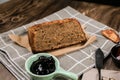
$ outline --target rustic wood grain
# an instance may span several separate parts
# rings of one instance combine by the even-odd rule
[[[67,6],[70,6],[74,8],[83,14],[88,16],[90,17],[115,29],[118,31],[120,31],[120,6],[116,6],[112,5],[94,3],[90,2],[86,2],[78,0],[11,0],[3,4],[0,4],[0,33],[2,33],[9,30],[19,27],[23,25],[31,22],[42,18],[55,12]],[[9,73],[1,63],[0,65],[0,80],[16,80],[16,78]],[[120,70],[120,69],[115,66],[110,57],[109,57],[105,63],[104,65],[104,69],[119,70]],[[7,74],[7,78],[6,76]]]
[[[16,80],[16,78],[4,67],[6,66],[3,66],[0,62],[0,80]]]
[[[9,30],[15,28],[19,27],[23,25],[31,22],[42,18],[50,14],[63,8],[67,6],[68,5],[70,0],[69,1],[59,0],[61,1],[53,0],[13,0],[11,1],[10,1],[1,5],[0,6],[0,31],[1,33]]]
[[[107,25],[108,26],[113,28],[117,30],[118,31],[120,31],[120,7],[116,6],[108,5],[93,3],[89,2],[90,3],[85,2],[81,2],[75,1],[71,3],[71,6],[76,9],[80,12],[98,21]]]

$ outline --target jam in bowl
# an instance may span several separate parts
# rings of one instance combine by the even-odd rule
[[[35,54],[31,56],[26,60],[25,64],[25,68],[27,72],[30,76],[32,80],[54,80],[54,78],[55,78],[60,75],[61,75],[66,78],[68,78],[74,80],[78,80],[78,76],[75,74],[71,72],[66,71],[61,67],[58,59],[56,59],[58,58],[49,53],[37,53],[39,54]]]
[[[114,46],[113,47],[110,52],[112,59],[115,64],[119,69],[120,67],[120,43],[119,43]]]
[[[52,56],[48,57],[44,56],[40,56],[37,60],[33,62],[30,68],[30,71],[35,74],[38,75],[44,75],[49,74],[55,71],[55,61]]]

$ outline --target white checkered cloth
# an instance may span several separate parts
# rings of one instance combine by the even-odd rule
[[[48,16],[44,18],[31,23],[26,25],[24,25],[20,27],[13,30],[11,30],[7,32],[0,34],[0,62],[4,64],[9,71],[19,80],[30,80],[30,78],[25,69],[24,65],[26,60],[29,56],[34,55],[26,49],[16,44],[12,41],[10,39],[8,36],[8,34],[24,35],[27,34],[27,30],[26,29],[31,26],[37,24],[48,21],[57,20],[67,18],[76,18],[81,24],[81,25],[86,27],[85,30],[88,34],[92,35],[96,35],[97,37],[97,41],[83,49],[81,49],[71,53],[63,55],[64,56],[58,57],[58,58],[60,62],[61,67],[66,70],[74,73],[79,76],[85,72],[86,71],[92,68],[95,64],[94,54],[97,48],[101,48],[104,53],[105,57],[106,56],[109,54],[110,50],[115,44],[112,42],[103,37],[100,32],[101,30],[109,28],[109,27],[88,17],[80,13],[74,9],[68,6],[68,7],[65,8]]]

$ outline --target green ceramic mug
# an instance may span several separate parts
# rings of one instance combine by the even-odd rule
[[[60,67],[60,64],[57,58],[54,56],[48,53],[37,53],[39,54],[35,54],[28,58],[25,63],[25,68],[29,75],[31,76],[32,80],[54,80],[52,79],[58,75],[61,75],[65,77],[69,78],[73,80],[78,80],[78,76],[76,74],[66,71]],[[37,75],[31,72],[30,69],[31,66],[33,62],[37,60],[40,56],[46,56],[47,57],[52,56],[55,61],[55,67],[56,67],[55,71],[49,74],[45,75]]]

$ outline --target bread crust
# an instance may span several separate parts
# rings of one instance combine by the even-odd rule
[[[41,24],[35,25],[31,27],[28,28],[28,34],[29,42],[33,52],[39,52],[52,50],[65,47],[79,43],[85,43],[87,40],[86,35],[79,22],[79,21],[73,18],[65,18],[67,19],[60,20],[56,20],[49,22],[45,22]]]

